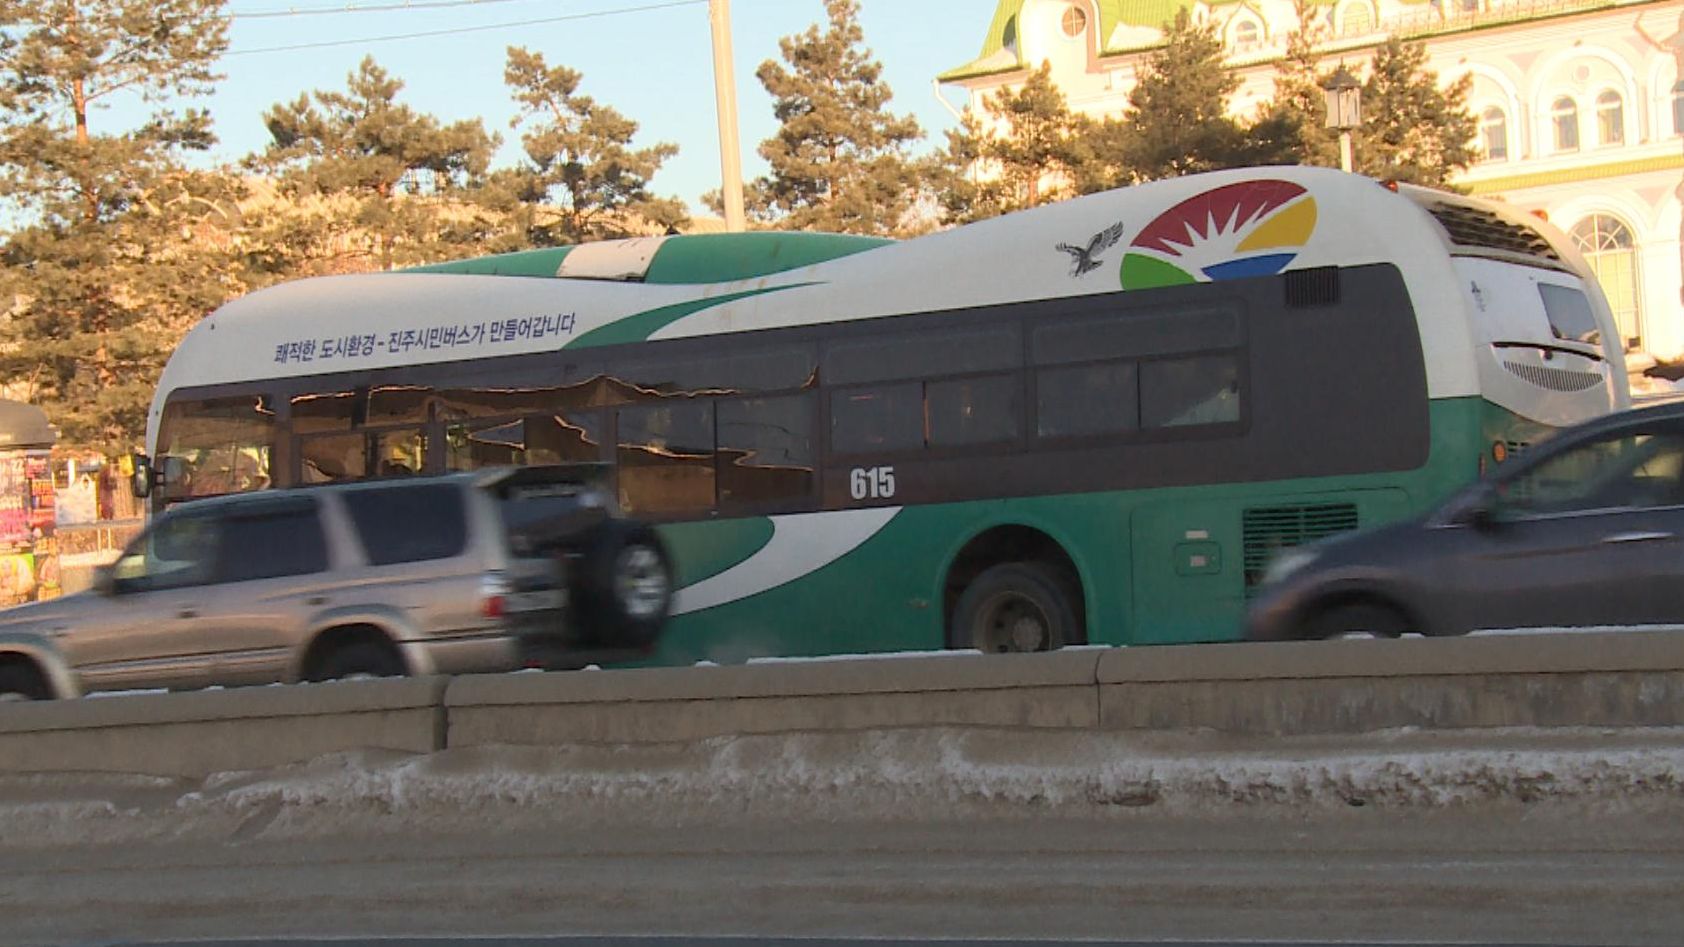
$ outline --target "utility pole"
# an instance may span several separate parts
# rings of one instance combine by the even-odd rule
[[[745,215],[733,57],[731,44],[729,0],[708,0],[712,38],[721,159],[723,201],[727,230],[734,233],[745,230]]]

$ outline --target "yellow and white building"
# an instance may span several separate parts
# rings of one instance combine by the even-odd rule
[[[1654,359],[1684,361],[1684,296],[1681,292],[1680,244],[1684,170],[1684,3],[1680,0],[1315,0],[1312,13],[1324,27],[1326,62],[1344,62],[1360,75],[1369,55],[1390,33],[1426,43],[1429,67],[1447,84],[1471,75],[1470,110],[1479,118],[1482,159],[1457,180],[1474,194],[1497,198],[1542,215],[1571,235],[1596,268],[1627,344],[1634,372]],[[1120,116],[1147,56],[1163,39],[1163,26],[1184,6],[1197,21],[1214,23],[1241,82],[1230,106],[1237,115],[1250,116],[1273,97],[1276,66],[1297,23],[1292,0],[999,0],[979,58],[942,74],[939,81],[967,89],[972,107],[1045,63],[1074,110],[1097,118]]]

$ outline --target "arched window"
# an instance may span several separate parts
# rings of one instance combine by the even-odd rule
[[[1480,131],[1485,159],[1491,161],[1503,161],[1507,159],[1507,137],[1506,114],[1500,107],[1490,107],[1483,111],[1480,118]]]
[[[1236,26],[1234,32],[1234,45],[1237,52],[1244,53],[1253,51],[1258,47],[1260,32],[1258,25],[1255,21],[1247,19],[1239,22]]]
[[[1615,145],[1623,142],[1623,99],[1617,91],[1607,89],[1598,96],[1596,105],[1598,130],[1598,142],[1602,145]]]
[[[1586,258],[1609,302],[1626,349],[1640,348],[1642,341],[1635,242],[1631,229],[1622,221],[1610,215],[1596,214],[1579,221],[1569,232],[1577,248]]]
[[[1347,4],[1341,14],[1340,25],[1340,32],[1345,35],[1365,35],[1374,31],[1374,13],[1368,3],[1359,1]]]
[[[1082,36],[1087,26],[1087,13],[1078,6],[1070,6],[1064,12],[1061,19],[1061,26],[1065,35],[1071,38],[1078,38]]]
[[[1554,128],[1555,150],[1560,151],[1578,150],[1579,144],[1578,116],[1576,104],[1572,98],[1564,96],[1555,100],[1552,107],[1552,117]]]
[[[1684,79],[1679,79],[1672,87],[1672,126],[1673,134],[1677,135],[1684,134]]]

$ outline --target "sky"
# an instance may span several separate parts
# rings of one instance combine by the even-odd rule
[[[497,164],[512,164],[518,156],[518,136],[507,124],[516,111],[502,80],[507,46],[520,45],[543,54],[550,65],[566,65],[583,73],[582,91],[641,124],[635,146],[670,141],[681,149],[652,181],[656,194],[679,197],[700,212],[700,195],[719,186],[719,151],[707,0],[336,0],[229,0],[230,46],[218,69],[225,75],[210,98],[190,103],[210,108],[220,143],[212,157],[231,162],[269,144],[261,113],[310,89],[341,89],[363,56],[369,55],[405,85],[399,101],[445,121],[478,118],[504,138]],[[925,149],[939,145],[956,121],[931,84],[936,74],[976,57],[995,6],[994,0],[862,0],[860,19],[867,45],[885,68],[885,77],[895,94],[890,110],[915,115],[927,134]],[[770,98],[753,74],[762,61],[779,58],[778,40],[825,20],[822,0],[730,0],[744,176],[751,179],[767,170],[755,147],[777,130]],[[146,113],[139,103],[117,103],[107,120],[126,126]],[[373,38],[451,30],[444,35],[382,40]],[[948,87],[948,103],[963,104],[962,91]]]

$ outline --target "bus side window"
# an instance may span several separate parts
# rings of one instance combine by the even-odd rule
[[[521,465],[527,462],[527,446],[526,423],[523,419],[451,424],[445,429],[445,470],[450,471],[469,471],[497,465]]]
[[[299,442],[301,482],[305,484],[315,484],[362,479],[367,476],[367,446],[364,434],[352,433],[301,438]]]
[[[1142,424],[1146,427],[1169,427],[1239,422],[1241,415],[1238,359],[1232,355],[1213,355],[1195,358],[1149,361],[1142,364],[1140,379]]]
[[[729,508],[757,508],[794,505],[811,498],[815,482],[812,439],[812,401],[803,395],[720,401],[717,406],[718,435],[717,472],[720,507]]]
[[[830,391],[830,449],[837,454],[866,454],[921,450],[925,444],[923,386],[921,382],[912,381]]]
[[[599,411],[561,411],[550,415],[452,424],[446,427],[445,470],[464,471],[499,465],[547,465],[603,461],[601,442],[603,416]]]
[[[1019,435],[1020,393],[1021,387],[1018,375],[992,375],[957,379],[933,380],[926,383],[925,390],[928,445],[934,447],[997,444],[1016,440]]]
[[[1044,438],[1089,436],[1134,431],[1139,427],[1138,364],[1133,362],[1102,362],[1040,369],[1036,374],[1036,434]]]
[[[700,513],[712,510],[715,502],[714,407],[713,402],[680,398],[619,409],[617,416],[618,428],[617,456],[620,503],[626,512],[653,515]]]
[[[427,452],[427,438],[424,430],[419,428],[401,428],[370,433],[375,475],[380,477],[403,476],[413,476],[424,472]]]

